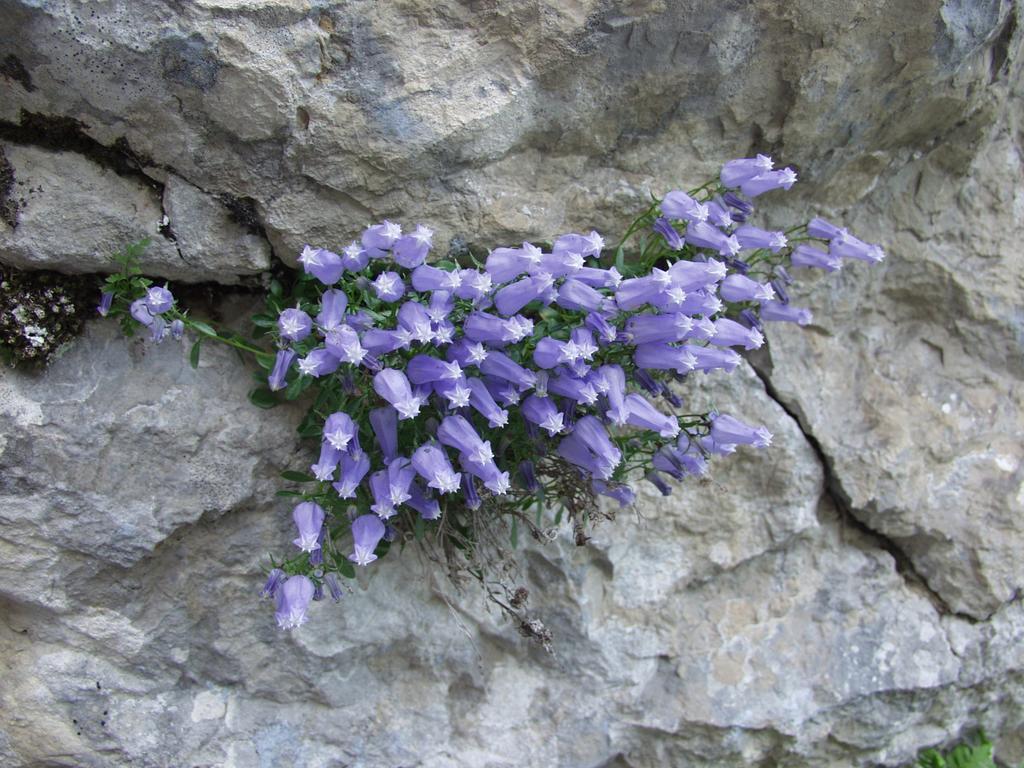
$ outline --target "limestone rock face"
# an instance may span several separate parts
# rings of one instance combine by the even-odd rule
[[[726,158],[765,151],[800,171],[794,192],[759,199],[768,224],[825,215],[887,250],[883,265],[849,264],[837,275],[798,275],[792,300],[815,311],[810,327],[769,327],[769,349],[731,376],[690,377],[680,395],[768,426],[775,445],[714,462],[709,480],[686,483],[665,499],[651,487],[579,549],[568,536],[519,552],[530,609],[555,635],[554,656],[531,646],[468,585],[461,593],[410,551],[377,564],[340,604],[319,603],[301,631],[283,635],[256,596],[267,551],[281,552],[293,534],[276,475],[312,460],[295,436],[298,408],[259,411],[246,401],[252,374],[227,352],[204,347],[199,370],[189,368],[186,347],[128,342],[99,322],[42,374],[0,370],[0,763],[15,766],[664,766],[902,766],[924,747],[985,727],[1007,764],[1024,761],[1024,565],[1024,406],[1022,47],[1021,3],[1008,0],[685,2],[306,2],[302,0],[97,3],[0,1],[0,261],[79,274],[105,270],[107,253],[149,235],[146,271],[177,280],[235,283],[311,243],[339,248],[380,218],[432,225],[442,254],[451,238],[486,247],[595,227],[611,240],[653,193],[702,182]],[[250,300],[225,290],[225,317],[242,317]]]

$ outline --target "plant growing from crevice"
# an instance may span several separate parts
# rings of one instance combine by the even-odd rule
[[[749,225],[755,196],[796,182],[792,169],[773,170],[770,157],[727,162],[719,177],[689,192],[674,190],[647,206],[610,250],[598,233],[561,235],[549,243],[496,248],[480,261],[467,251],[464,262],[429,259],[433,232],[422,224],[409,234],[388,220],[370,227],[340,252],[306,245],[299,259],[303,270],[290,281],[271,280],[264,309],[254,316],[252,339],[194,318],[178,307],[171,292],[140,275],[135,248],[120,255],[121,270],[104,284],[100,312],[118,318],[127,334],[143,328],[153,341],[195,333],[189,359],[194,367],[206,343],[223,343],[253,358],[262,371],[249,399],[262,409],[300,398],[309,406],[298,433],[316,444],[309,472],[283,472],[297,533],[293,554],[272,560],[263,595],[275,597],[278,623],[286,629],[305,623],[310,601],[343,595],[342,583],[393,549],[416,543],[457,580],[466,575],[482,583],[490,600],[516,619],[522,633],[549,647],[551,634],[537,618],[526,613],[527,592],[517,581],[514,555],[522,535],[549,541],[563,523],[571,526],[576,545],[586,545],[591,527],[615,514],[596,500],[604,495],[627,507],[634,499],[633,484],[643,478],[668,495],[667,480],[705,475],[709,459],[734,452],[738,446],[768,447],[769,430],[716,411],[695,412],[685,406],[685,389],[695,374],[735,370],[742,351],[763,345],[763,322],[810,323],[810,311],[791,305],[787,288],[793,267],[835,271],[849,260],[880,262],[883,252],[822,219],[776,232]]]

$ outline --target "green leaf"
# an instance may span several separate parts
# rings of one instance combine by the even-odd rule
[[[294,400],[300,396],[313,382],[313,377],[306,375],[300,375],[289,384],[285,391],[285,398],[288,400]]]
[[[189,361],[192,368],[197,370],[199,362],[202,339],[201,338],[192,345],[189,356]]]
[[[256,315],[252,317],[252,322],[256,327],[269,329],[277,327],[277,321],[273,318],[267,315]]]
[[[339,573],[343,576],[350,579],[355,579],[356,577],[355,569],[351,562],[338,556],[335,561],[337,565]]]
[[[217,337],[218,335],[217,331],[211,326],[204,322],[196,320],[189,320],[189,324],[199,332],[212,337]]]
[[[625,269],[624,254],[624,246],[620,246],[616,252],[614,266],[620,273]]]
[[[275,394],[269,388],[263,387],[259,387],[250,392],[249,396],[250,402],[258,407],[265,409],[269,409],[277,406],[279,402]]]
[[[287,470],[280,473],[281,477],[289,481],[305,483],[306,482],[314,482],[316,478],[306,473],[291,470]]]
[[[300,437],[307,438],[314,438],[322,436],[322,427],[315,423],[308,423],[310,424],[299,425],[301,426],[296,430]]]
[[[511,524],[510,538],[511,544],[513,549],[517,548],[518,544],[518,517],[513,516]]]
[[[417,542],[422,541],[425,533],[425,528],[426,524],[424,518],[417,516],[414,525],[414,537]]]
[[[271,279],[269,286],[269,291],[271,296],[276,297],[280,297],[283,295],[284,291],[282,284],[276,279]]]
[[[278,497],[304,497],[305,494],[301,492],[292,490],[278,490],[275,495]]]

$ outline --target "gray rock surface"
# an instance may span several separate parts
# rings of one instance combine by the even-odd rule
[[[0,217],[0,259],[23,268],[48,268],[71,272],[107,272],[117,268],[109,257],[130,243],[150,239],[140,264],[150,274],[189,281],[212,280],[235,283],[239,275],[252,274],[269,269],[271,250],[266,240],[233,219],[229,210],[218,200],[172,174],[163,185],[145,176],[122,175],[83,154],[9,143],[0,146],[14,177],[9,200],[13,204],[11,217]]]
[[[190,370],[183,347],[129,345],[99,323],[41,376],[0,371],[0,762],[16,766],[730,766],[900,766],[921,748],[985,727],[1007,763],[1024,760],[1024,624],[1022,551],[1024,296],[1020,3],[1001,0],[716,3],[606,2],[227,2],[97,4],[0,0],[0,141],[16,179],[17,227],[0,199],[0,261],[79,272],[99,269],[97,255],[149,232],[167,215],[176,241],[155,236],[147,270],[180,279],[234,281],[311,242],[342,246],[366,223],[385,217],[435,225],[440,249],[451,236],[490,246],[592,226],[613,235],[651,192],[701,181],[725,158],[765,150],[798,165],[802,181],[791,195],[764,199],[767,219],[787,223],[818,210],[887,248],[884,266],[850,265],[836,276],[802,276],[794,299],[816,311],[813,327],[769,329],[771,352],[731,376],[694,380],[687,395],[766,423],[777,445],[715,463],[710,482],[685,484],[669,500],[648,492],[580,549],[565,539],[520,553],[533,609],[555,633],[555,656],[529,646],[471,588],[461,594],[409,552],[384,562],[338,606],[320,603],[302,631],[282,636],[254,597],[264,556],[288,540],[287,510],[273,498],[278,470],[306,461],[293,436],[296,410],[257,411],[245,401],[250,375],[231,354],[205,349],[199,371]]]

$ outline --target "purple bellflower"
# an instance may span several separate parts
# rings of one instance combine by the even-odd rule
[[[504,428],[508,422],[508,412],[498,406],[489,390],[482,380],[471,376],[466,382],[471,392],[470,399],[470,406],[488,420],[490,428]]]
[[[172,294],[166,287],[153,286],[147,290],[145,298],[146,307],[152,315],[156,315],[161,314],[169,310],[173,306],[174,298]]]
[[[535,395],[531,395],[522,402],[521,413],[526,420],[545,430],[549,436],[553,436],[564,430],[563,414],[559,412],[551,397],[539,397]]]
[[[329,289],[323,292],[321,300],[321,309],[316,318],[316,323],[322,331],[326,333],[332,330],[339,328],[342,324],[348,301],[346,295],[342,290]]]
[[[266,583],[260,593],[260,597],[274,597],[276,593],[282,584],[286,576],[283,570],[279,568],[273,568],[269,573]]]
[[[660,205],[660,210],[665,217],[672,220],[685,220],[692,223],[706,221],[709,214],[707,206],[699,203],[682,191],[674,190],[666,194]]]
[[[392,303],[397,301],[405,294],[405,286],[398,273],[391,271],[386,271],[379,274],[372,284],[378,299],[385,302]]]
[[[735,302],[754,301],[767,301],[772,300],[776,297],[770,284],[761,284],[741,274],[730,274],[722,282],[719,289],[720,296],[727,301]]]
[[[369,411],[369,420],[386,465],[391,463],[398,455],[398,436],[397,429],[398,415],[396,410],[389,405]]]
[[[358,427],[347,413],[341,412],[336,412],[327,417],[323,430],[323,439],[339,451],[348,450],[350,443],[358,431]]]
[[[733,160],[724,164],[720,173],[720,179],[724,187],[737,188],[746,182],[762,174],[770,172],[773,168],[773,162],[772,157],[760,154],[755,158],[749,158]]]
[[[654,222],[653,227],[654,231],[662,235],[668,247],[672,250],[681,250],[685,243],[683,237],[665,217],[658,217]]]
[[[423,398],[413,394],[409,381],[403,372],[389,368],[381,371],[376,374],[373,381],[374,390],[394,407],[402,420],[415,417],[419,412],[424,402]]]
[[[731,416],[725,415],[717,415],[712,422],[710,435],[716,444],[748,444],[758,448],[766,448],[771,444],[772,435],[764,426],[753,427]]]
[[[789,167],[781,170],[767,172],[741,183],[740,188],[744,195],[752,198],[769,191],[781,188],[788,191],[797,180],[797,173]]]
[[[315,587],[312,581],[304,575],[295,575],[288,578],[277,590],[275,616],[279,627],[285,630],[299,627],[307,621],[306,613],[314,595]]]
[[[819,249],[807,244],[800,244],[791,252],[791,263],[795,267],[817,268],[831,273],[842,268],[842,259],[836,255]]]
[[[375,514],[364,514],[352,521],[351,528],[353,539],[353,553],[348,555],[348,559],[358,565],[365,566],[377,559],[374,551],[385,534],[385,526],[381,519]]]
[[[331,485],[342,499],[355,498],[357,489],[370,469],[370,462],[368,456],[361,452],[357,456],[347,453],[341,455],[339,480]]]
[[[398,238],[392,247],[392,252],[395,262],[404,267],[410,269],[420,266],[424,261],[431,247],[431,240],[434,232],[429,228],[421,224],[417,226],[413,233]]]
[[[462,278],[459,270],[444,270],[426,264],[417,267],[412,273],[411,280],[414,289],[421,292],[434,291],[454,291],[461,286]]]
[[[807,325],[813,321],[813,315],[809,309],[797,307],[779,302],[769,301],[761,304],[760,311],[760,316],[762,320],[769,321],[775,321],[792,322],[802,325]]]
[[[390,249],[402,234],[401,225],[385,220],[380,223],[369,227],[362,233],[361,242],[369,258],[374,259],[383,257],[386,251]]]
[[[341,256],[342,264],[345,270],[355,273],[362,272],[367,266],[369,261],[369,257],[365,249],[358,243],[352,242],[343,249]]]
[[[440,447],[430,444],[425,444],[416,449],[412,457],[412,464],[417,473],[427,481],[429,487],[437,489],[442,494],[453,493],[459,489],[460,481],[460,473],[454,472],[446,454]]]
[[[307,313],[297,308],[290,308],[282,311],[278,319],[278,327],[281,338],[291,341],[302,341],[311,333],[312,321]]]
[[[301,375],[308,375],[316,378],[332,373],[337,370],[340,364],[340,360],[324,348],[315,348],[308,353],[305,357],[300,359],[296,365]]]
[[[325,517],[324,511],[317,503],[307,501],[300,503],[293,508],[293,519],[298,532],[298,536],[293,543],[305,552],[310,552],[319,547],[318,539]]]
[[[338,282],[345,269],[342,259],[339,255],[326,249],[314,249],[307,245],[298,259],[302,263],[305,272],[312,275],[319,281],[325,285],[332,285]]]
[[[727,318],[720,318],[715,321],[716,334],[709,340],[712,345],[723,347],[742,346],[747,350],[759,349],[764,344],[764,337],[758,329],[745,327],[746,326]]]
[[[340,325],[327,333],[325,340],[325,346],[328,352],[341,361],[353,365],[360,365],[368,353],[367,349],[363,347],[356,331],[347,325]]]
[[[97,308],[99,315],[103,317],[107,316],[111,308],[114,295],[112,292],[103,292],[101,295],[101,301]]]
[[[288,349],[283,349],[276,352],[275,362],[271,372],[268,377],[268,386],[273,391],[277,391],[286,387],[286,376],[289,369],[296,356],[295,351]]]
[[[784,233],[779,231],[769,231],[753,226],[747,225],[738,228],[734,233],[743,249],[770,249],[773,253],[777,253],[787,245],[787,239]]]

